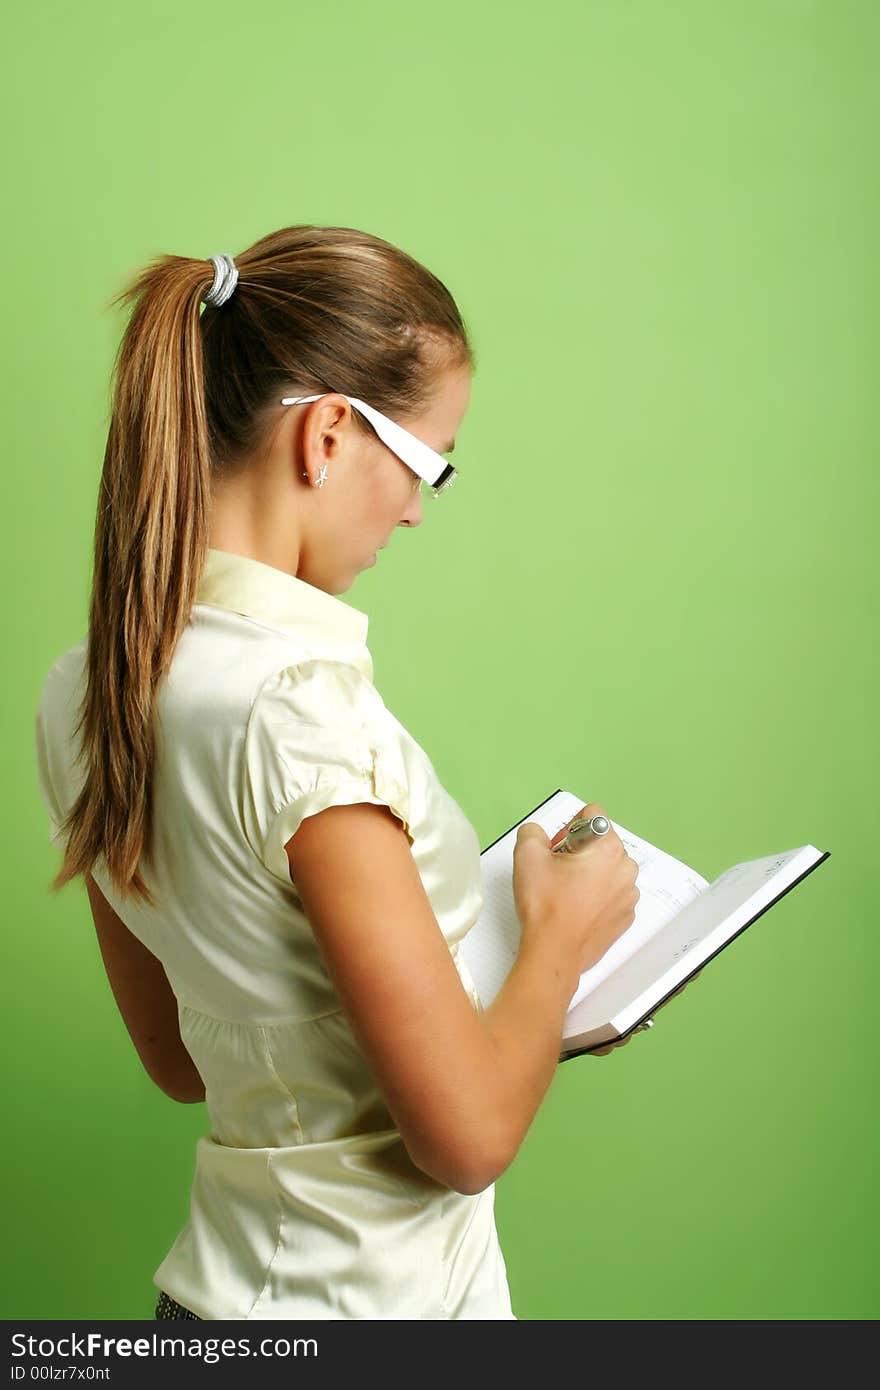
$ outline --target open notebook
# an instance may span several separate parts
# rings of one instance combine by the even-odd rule
[[[639,867],[637,884],[640,894],[633,922],[596,963],[581,976],[565,1017],[560,1062],[619,1039],[652,1014],[672,993],[830,855],[809,845],[732,866],[711,883],[690,867],[612,821],[611,825]],[[587,800],[559,789],[481,852],[485,904],[478,920],[458,948],[486,1009],[500,990],[517,954],[520,930],[513,894],[513,853],[519,824],[536,820],[551,837],[581,811]]]

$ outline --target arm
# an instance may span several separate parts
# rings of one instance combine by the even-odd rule
[[[112,991],[132,1041],[149,1076],[166,1095],[183,1103],[203,1101],[205,1096],[204,1084],[180,1037],[176,998],[161,963],[124,924],[106,900],[91,875],[86,875],[86,886],[103,961]]]
[[[479,1193],[510,1164],[556,1071],[565,1010],[577,984],[576,972],[570,979],[547,948],[554,943],[539,933],[521,953],[491,1008],[482,1015],[473,1009],[421,881],[403,826],[388,807],[359,803],[333,806],[306,818],[285,846],[291,874],[341,1004],[413,1162],[437,1182],[465,1193]]]

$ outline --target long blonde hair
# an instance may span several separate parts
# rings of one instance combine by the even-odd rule
[[[240,279],[229,301],[218,307],[200,306],[215,277],[211,260],[159,255],[109,302],[111,306],[134,304],[114,365],[111,413],[97,508],[84,695],[76,728],[86,772],[83,788],[62,827],[66,837],[63,865],[50,886],[57,892],[76,875],[89,873],[100,855],[118,892],[156,906],[138,866],[151,847],[151,793],[155,751],[153,714],[156,685],[168,670],[180,635],[188,623],[206,556],[211,479],[230,477],[244,469],[259,447],[275,404],[283,395],[337,391],[364,399],[393,418],[416,416],[431,405],[439,367],[475,366],[475,355],[457,306],[444,284],[415,259],[383,239],[352,228],[297,225],[271,233],[234,258]],[[359,414],[352,413],[358,429],[371,433]]]

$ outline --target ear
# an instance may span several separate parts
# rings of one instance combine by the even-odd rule
[[[353,428],[353,408],[342,393],[328,393],[307,407],[303,419],[301,441],[304,464],[312,480],[316,479],[319,466],[338,456],[351,436]]]

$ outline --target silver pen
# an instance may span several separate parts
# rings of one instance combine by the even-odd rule
[[[559,844],[554,847],[553,852],[564,852],[571,853],[580,851],[588,845],[594,838],[603,836],[608,833],[611,827],[608,819],[600,814],[588,819],[576,818],[570,825],[567,834]]]

